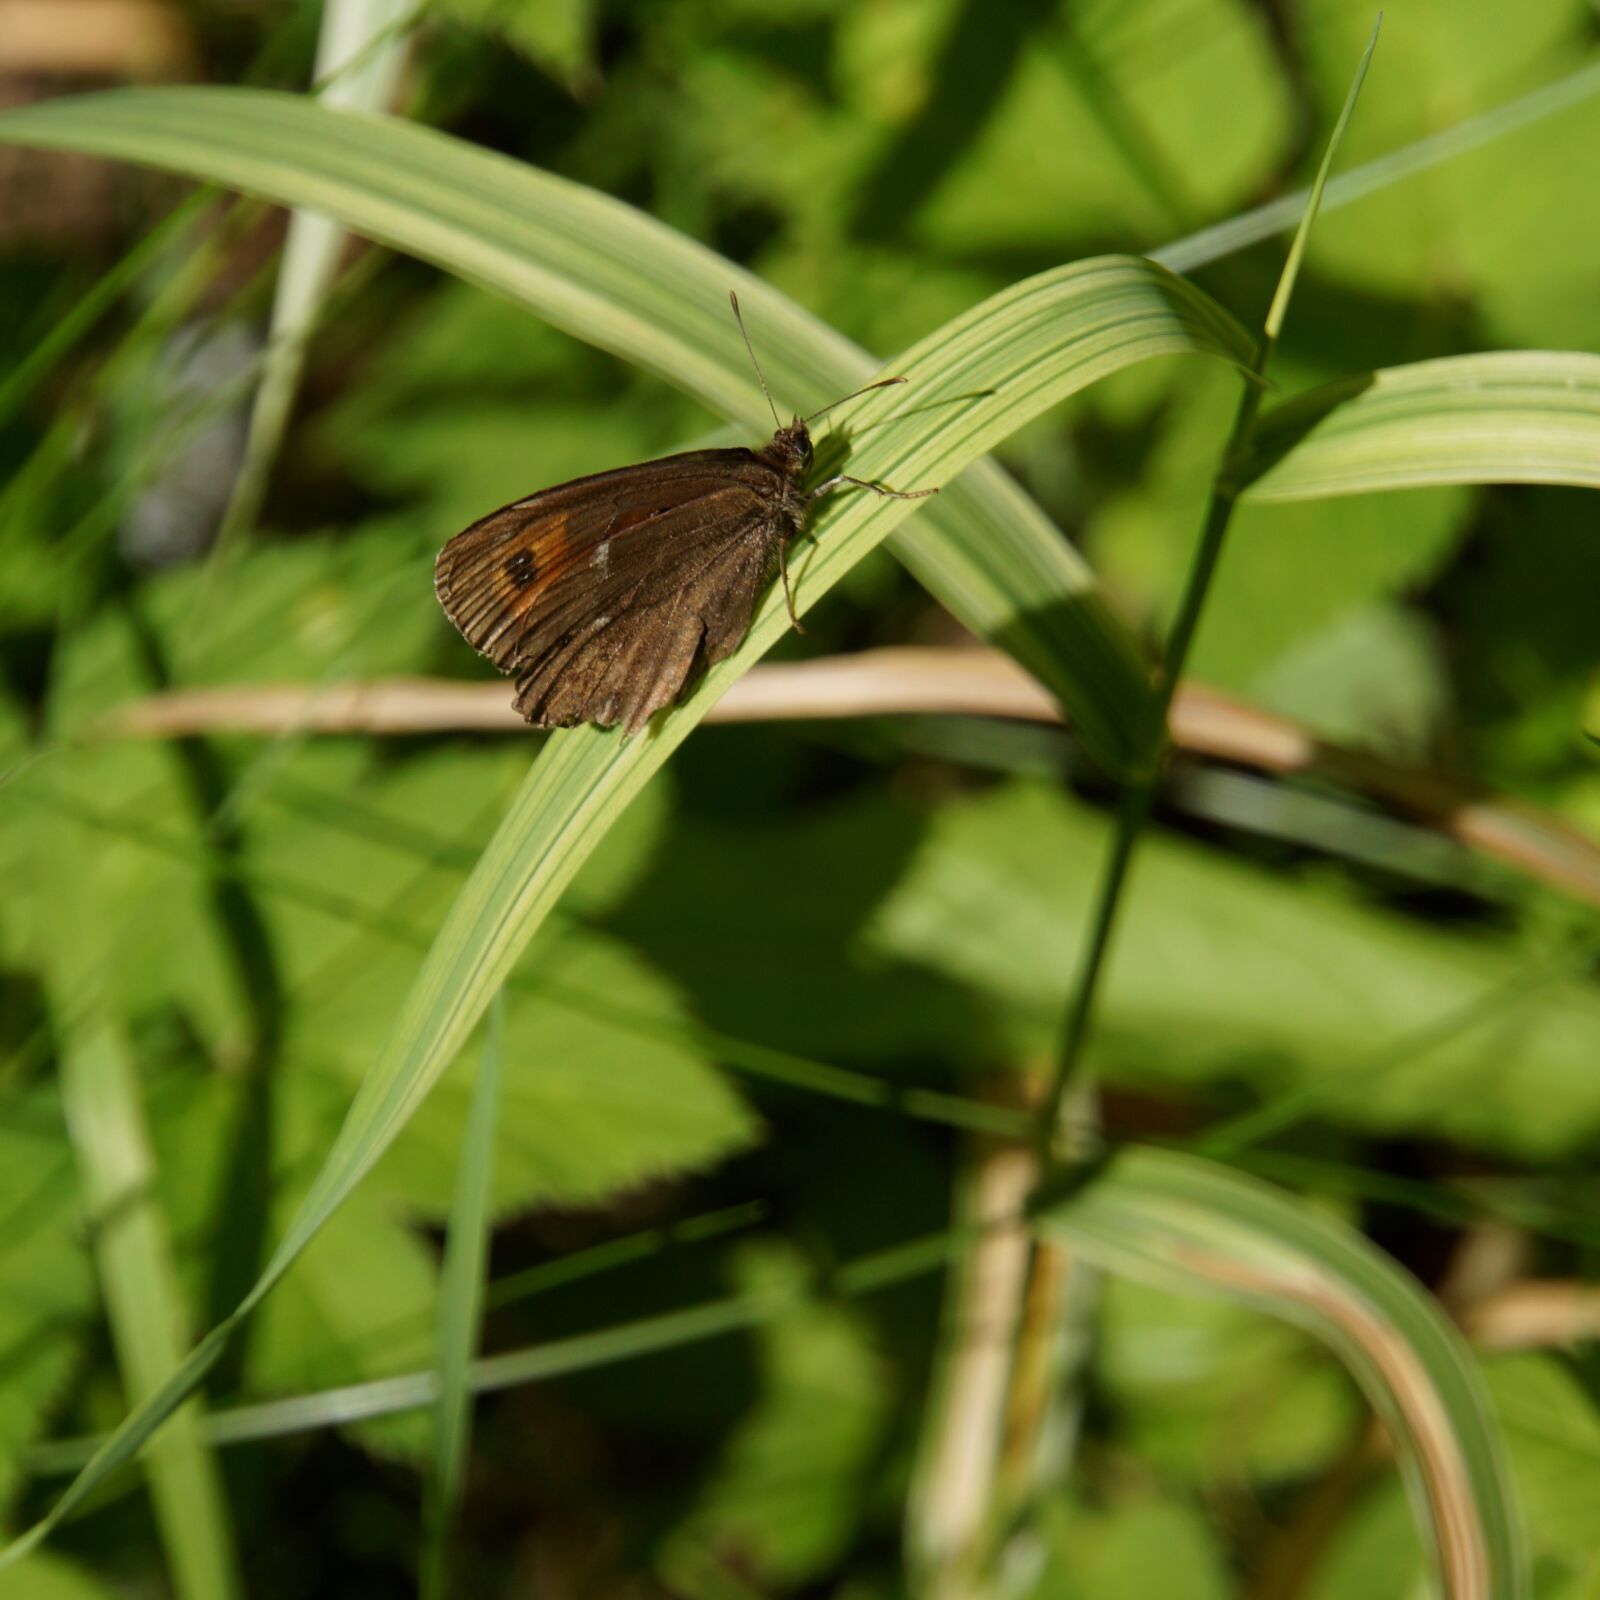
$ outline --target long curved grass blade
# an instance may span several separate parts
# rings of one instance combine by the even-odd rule
[[[477,1354],[488,1254],[490,1185],[495,1123],[498,1112],[503,1029],[504,995],[497,995],[489,1010],[482,1060],[474,1086],[458,1171],[439,1289],[438,1387],[432,1474],[424,1513],[420,1591],[425,1600],[443,1600],[450,1525],[458,1502],[471,1434],[470,1367]]]
[[[724,415],[766,430],[771,421],[727,313],[727,291],[737,289],[750,333],[775,392],[798,410],[809,411],[862,384],[877,365],[867,354],[773,289],[702,246],[618,201],[442,134],[394,119],[343,112],[278,92],[181,87],[116,91],[43,103],[0,114],[0,142],[80,150],[218,182],[281,204],[322,212],[353,229],[518,300],[555,326],[657,373]],[[984,463],[921,512],[893,549],[917,577],[970,627],[1010,651],[1063,701],[1086,748],[1114,771],[1132,754],[1126,737],[1150,695],[1146,666],[1131,632],[1107,604],[1091,573],[1037,506],[994,463]]]
[[[1290,501],[1432,485],[1519,482],[1600,488],[1600,355],[1574,352],[1491,352],[1421,362],[1347,378],[1297,397],[1265,414],[1233,475],[1244,484],[1243,497],[1257,502]]]
[[[1426,1293],[1360,1235],[1265,1184],[1178,1153],[1128,1149],[1073,1193],[1042,1206],[1036,1225],[1111,1272],[1145,1279],[1182,1293],[1202,1289],[1297,1323],[1331,1347],[1352,1373],[1392,1431],[1438,1593],[1453,1600],[1514,1600],[1528,1592],[1520,1532],[1502,1457],[1484,1394],[1463,1342]]]
[[[1265,343],[1270,348],[1278,340],[1297,281],[1311,232],[1323,202],[1333,162],[1359,98],[1381,30],[1383,15],[1379,13],[1327,143],[1293,238],[1264,322]]]
[[[165,1218],[152,1192],[153,1159],[124,1040],[107,1018],[92,1014],[75,1021],[62,1040],[61,1073],[64,1106],[83,1182],[102,1294],[125,1389],[135,1400],[158,1389],[181,1360],[181,1295]],[[217,1466],[200,1432],[203,1414],[197,1403],[182,1410],[148,1462],[148,1481],[155,1516],[179,1600],[225,1600],[241,1591],[228,1513]]]
[[[690,696],[636,740],[586,726],[552,736],[446,918],[381,1054],[359,1089],[340,1134],[262,1276],[235,1313],[209,1333],[168,1385],[128,1419],[42,1522],[0,1554],[0,1564],[28,1550],[109,1471],[132,1456],[221,1356],[238,1321],[259,1303],[393,1140],[468,1035],[515,961],[603,833],[717,699],[789,627],[781,589],[769,590],[739,651],[707,673]],[[945,483],[1008,434],[1080,388],[1143,359],[1190,351],[1242,359],[1249,343],[1224,312],[1187,282],[1137,258],[1105,257],[1054,270],[1000,293],[913,348],[895,366],[908,383],[862,395],[835,414],[834,427],[858,441],[849,463],[860,476],[911,488]],[[804,611],[911,512],[914,502],[859,493],[826,500],[814,523],[815,546],[792,566],[796,607]]]
[[[1321,208],[1325,211],[1343,209],[1407,179],[1499,141],[1505,137],[1600,95],[1600,63],[1591,63],[1534,90],[1342,173],[1329,182]],[[1239,252],[1293,227],[1304,211],[1311,191],[1301,188],[1150,252],[1151,259],[1184,274]]]
[[[290,218],[280,260],[270,326],[271,340],[251,414],[244,458],[218,539],[225,544],[255,520],[264,496],[267,479],[287,424],[317,313],[331,282],[347,232],[325,214],[296,210]],[[407,40],[405,24],[419,8],[418,0],[326,0],[314,71],[325,104],[355,110],[384,110],[389,103],[404,63]]]

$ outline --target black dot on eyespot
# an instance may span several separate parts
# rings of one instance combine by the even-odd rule
[[[536,576],[536,564],[530,551],[521,548],[504,561],[504,570],[507,577],[517,587],[525,587],[532,583]]]

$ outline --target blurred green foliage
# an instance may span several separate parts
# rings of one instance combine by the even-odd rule
[[[431,554],[459,526],[531,488],[699,440],[715,421],[665,387],[415,263],[365,256],[332,299],[261,528],[224,559],[158,567],[126,535],[135,515],[220,514],[228,439],[210,426],[245,402],[249,367],[206,388],[192,417],[173,397],[174,341],[263,322],[262,240],[217,228],[214,272],[186,288],[177,251],[0,418],[0,1041],[0,1489],[37,1511],[21,1453],[34,1438],[109,1426],[123,1411],[95,1293],[52,1063],[65,1024],[88,999],[48,976],[62,884],[93,910],[73,955],[133,1040],[194,1330],[225,1310],[313,1174],[444,910],[528,765],[530,739],[223,737],[168,746],[76,738],[98,711],[165,685],[480,673],[431,599]],[[766,1203],[760,1237],[682,1246],[494,1314],[491,1344],[550,1339],[807,1272],[945,1225],[964,1143],[949,1131],[773,1085],[755,1071],[771,1051],[965,1095],[1048,1062],[1107,835],[1106,795],[1057,734],[949,760],[933,729],[883,722],[705,730],[609,837],[511,982],[494,1175],[498,1268],[523,1267],[737,1200]],[[885,355],[1016,277],[1103,248],[1150,249],[1295,184],[1315,161],[1371,18],[1325,0],[982,5],[976,0],[709,0],[661,5],[438,0],[414,46],[407,91],[414,114],[635,203],[752,268]],[[1422,857],[1374,867],[1252,814],[1195,816],[1175,790],[1139,866],[1092,1048],[1111,1136],[1183,1139],[1282,1096],[1297,1108],[1263,1152],[1436,1286],[1484,1229],[1515,1230],[1520,1271],[1581,1280],[1600,1240],[1589,1169],[1600,1141],[1600,990],[1571,938],[1593,915],[1505,873],[1442,889]],[[936,1336],[926,1284],[484,1405],[462,1543],[464,1591],[688,1595],[897,1593],[899,1518]],[[1600,556],[1588,499],[1567,490],[1443,490],[1242,511],[1197,644],[1194,672],[1341,740],[1514,792],[1592,829],[1600,820],[1593,728]],[[1417,1540],[1390,1478],[1347,1471],[1365,1419],[1348,1379],[1301,1336],[1254,1317],[1113,1283],[1104,1302],[1075,1471],[1039,1521],[1029,1595],[1239,1595],[1311,1539],[1297,1593],[1328,1600],[1414,1592]],[[1600,105],[1592,100],[1330,214],[1318,228],[1272,378],[1289,392],[1360,368],[1488,347],[1596,348]],[[470,1051],[259,1316],[212,1398],[283,1396],[427,1364],[438,1242],[465,1119]],[[1162,365],[1115,380],[1012,439],[1003,455],[1153,637],[1170,613],[1231,407],[1228,375]],[[412,1416],[261,1448],[228,1469],[252,1593],[409,1593],[408,1514],[423,1426]],[[1379,156],[1592,63],[1600,30],[1583,0],[1439,4],[1394,4],[1343,164]],[[1540,1597],[1590,1593],[1600,1472],[1600,1373],[1589,1345],[1487,1362],[1530,1527]],[[17,362],[153,219],[140,211],[93,240],[0,243],[0,351]],[[83,1519],[0,1595],[108,1596],[156,1561],[143,1507],[121,1500]],[[950,621],[882,554],[857,569],[790,654],[951,637]],[[188,7],[212,74],[300,88],[308,78],[314,6]],[[1275,242],[1208,266],[1202,282],[1247,323],[1260,318],[1282,250]]]

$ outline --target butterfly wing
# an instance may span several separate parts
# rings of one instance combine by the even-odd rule
[[[726,540],[681,586],[624,609],[616,618],[592,618],[529,663],[517,678],[516,710],[537,726],[564,726],[591,720],[606,727],[621,723],[630,734],[639,732],[655,712],[676,701],[692,674],[730,655],[747,632],[756,603],[769,576],[774,543],[752,528],[736,539]]]
[[[693,452],[564,484],[508,506],[477,522],[445,546],[435,567],[440,604],[469,643],[518,680],[517,708],[536,726],[557,726],[590,720],[639,728],[652,712],[671,701],[695,666],[703,644],[717,643],[726,655],[743,635],[778,542],[795,530],[781,475],[749,450]],[[739,631],[725,640],[736,612]]]

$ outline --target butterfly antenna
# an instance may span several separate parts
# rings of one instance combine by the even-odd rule
[[[901,375],[876,381],[838,399],[803,419],[807,424],[847,401],[872,390],[905,383],[909,380]]]
[[[741,314],[736,292],[730,290],[730,301],[734,315],[763,392],[767,399],[776,427],[781,429],[782,425],[758,362]]]

